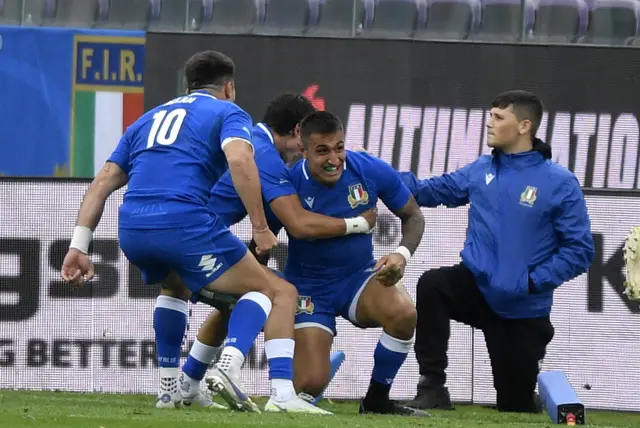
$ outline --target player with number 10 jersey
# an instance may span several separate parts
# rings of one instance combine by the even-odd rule
[[[145,283],[163,285],[154,313],[154,324],[160,379],[157,408],[177,407],[188,401],[200,402],[199,395],[183,398],[179,386],[179,363],[182,341],[186,328],[189,296],[204,288],[240,298],[230,319],[226,344],[212,376],[222,396],[235,408],[257,411],[237,377],[246,356],[273,309],[274,324],[283,328],[269,330],[273,338],[290,337],[293,326],[292,312],[295,305],[295,290],[287,291],[270,279],[243,243],[210,212],[207,204],[210,190],[224,172],[228,169],[250,217],[259,252],[269,251],[278,241],[267,225],[251,138],[252,121],[248,114],[235,104],[235,68],[232,60],[219,52],[210,51],[196,54],[184,65],[188,92],[149,111],[128,128],[117,147],[86,193],[78,217],[73,239],[62,269],[63,279],[80,284],[83,276],[91,278],[93,269],[88,258],[88,249],[92,234],[100,219],[105,202],[112,192],[128,183],[119,217],[119,236],[121,249],[130,261],[140,269]]]

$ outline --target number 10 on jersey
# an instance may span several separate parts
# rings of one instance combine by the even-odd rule
[[[169,112],[166,110],[157,111],[153,116],[153,123],[148,137],[147,148],[150,148],[157,143],[161,145],[170,145],[174,143],[177,138],[187,113],[185,109],[176,109]]]

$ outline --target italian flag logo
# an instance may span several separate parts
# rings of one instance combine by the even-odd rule
[[[143,92],[144,38],[104,36],[90,36],[76,35],[74,42],[74,78],[72,108],[72,125],[70,155],[71,177],[94,177],[114,150],[127,127],[137,120],[144,113]]]

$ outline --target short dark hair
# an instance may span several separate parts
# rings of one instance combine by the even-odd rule
[[[327,111],[317,111],[308,115],[301,121],[300,126],[301,139],[304,147],[306,147],[306,140],[313,134],[317,134],[326,135],[340,132],[344,130],[341,120],[335,115]]]
[[[269,103],[262,122],[264,123],[278,135],[286,135],[292,133],[296,127],[306,116],[315,111],[315,109],[309,100],[302,96],[294,93],[284,93]]]
[[[220,52],[214,51],[205,51],[194,54],[186,63],[184,69],[184,73],[188,90],[195,90],[210,87],[222,86],[230,80],[234,78],[235,72],[235,66],[233,60]]]
[[[515,115],[518,120],[529,120],[531,123],[531,137],[535,137],[537,131],[541,123],[543,112],[543,105],[540,99],[534,94],[530,92],[522,90],[511,90],[499,94],[492,102],[492,107],[503,109],[511,106]]]

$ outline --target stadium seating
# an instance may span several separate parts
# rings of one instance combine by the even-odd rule
[[[589,11],[588,4],[583,0],[539,0],[536,11],[536,18],[533,32],[530,41],[545,42],[570,43],[575,42],[578,37],[584,35],[588,27],[589,15]]]
[[[122,29],[146,29],[147,27],[151,2],[147,0],[99,0],[99,2],[108,4],[105,17],[98,20],[95,25],[99,28]]]
[[[521,26],[523,15],[521,0],[482,0],[482,19],[478,31],[473,37],[473,39],[491,41],[508,41],[512,42],[520,39],[522,31]],[[525,34],[528,34],[533,26],[535,18],[535,11],[533,2],[530,0],[526,0],[525,6],[524,17]]]
[[[22,21],[22,9],[21,0],[0,0],[0,24],[7,25],[19,25]]]
[[[260,7],[262,3],[257,6],[255,0],[205,0],[203,3],[203,22],[201,27],[201,31],[205,32],[227,34],[233,34],[252,33],[259,19]]]
[[[341,37],[414,38],[420,40],[470,40],[506,42],[523,41],[541,43],[611,44],[640,46],[640,0],[526,0],[523,12],[521,0],[0,0],[0,24],[12,25],[76,27],[83,28],[144,29],[155,31],[197,31],[226,34],[272,34]]]
[[[413,36],[419,26],[423,25],[426,15],[427,4],[425,0],[376,0],[374,4],[368,6],[373,8],[373,13],[366,14],[369,17],[363,28],[363,35],[371,37],[409,38]]]
[[[315,19],[312,15],[312,24],[309,28],[309,34],[340,37],[354,36],[361,33],[365,24],[366,14],[365,0],[343,1],[345,0],[321,0],[316,3],[317,7],[317,12]]]
[[[626,44],[633,41],[633,38],[639,35],[640,15],[640,3],[636,0],[593,0],[590,10],[591,14],[588,31],[586,36],[580,39],[580,43],[607,44]]]
[[[311,6],[307,0],[264,0],[261,4],[264,9],[264,17],[256,31],[265,34],[298,35],[305,32],[308,26],[311,15]]]
[[[480,0],[429,0],[425,26],[418,28],[415,37],[421,39],[448,39],[459,40],[468,38],[470,34],[476,31],[481,19],[481,5]]]

